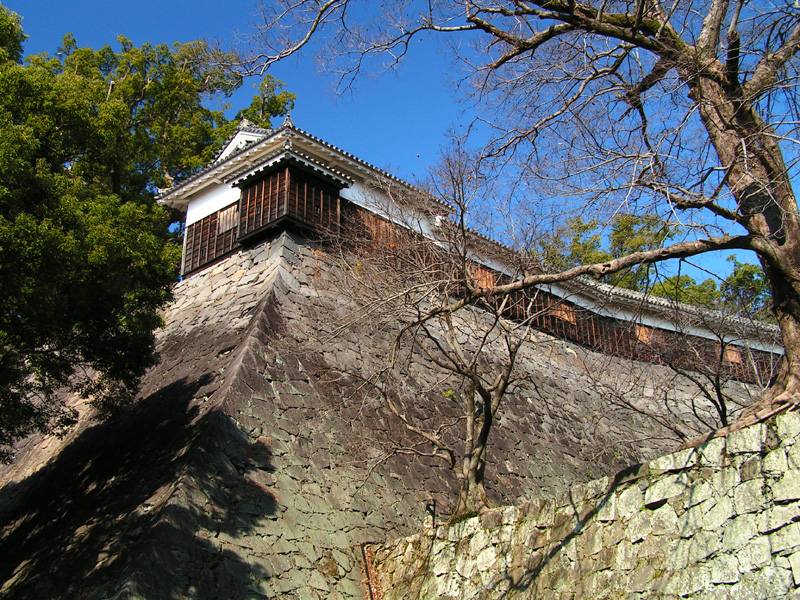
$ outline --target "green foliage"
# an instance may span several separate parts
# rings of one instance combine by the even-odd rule
[[[243,82],[240,76],[220,66],[227,58],[203,43],[134,47],[130,41],[120,36],[121,50],[80,48],[70,34],[63,40],[63,61],[41,54],[21,65],[22,32],[18,17],[0,6],[0,457],[8,458],[12,442],[34,431],[53,431],[69,425],[75,416],[63,402],[70,391],[89,397],[102,416],[131,399],[145,370],[155,362],[154,331],[161,323],[158,311],[170,298],[181,250],[169,231],[169,213],[153,202],[154,189],[179,183],[213,158],[230,126],[222,113],[205,108],[202,101],[212,95],[227,95]],[[285,112],[292,100],[285,94],[279,100],[265,99],[266,111]],[[281,83],[268,79],[263,93],[276,91]]]
[[[610,232],[606,238],[602,233],[598,220],[584,221],[579,217],[572,218],[565,227],[559,228],[554,235],[545,237],[542,243],[542,257],[545,264],[554,269],[563,270],[583,264],[603,263],[628,254],[658,248],[678,232],[656,216],[621,215],[614,216],[610,224]],[[647,286],[648,274],[646,265],[612,275],[607,279],[607,283],[623,288],[641,290]]]
[[[739,262],[734,255],[727,259],[734,264],[733,272],[719,284],[713,279],[709,278],[699,283],[692,277],[682,274],[651,281],[646,265],[613,275],[606,280],[610,284],[690,304],[718,310],[729,310],[765,321],[775,321],[771,309],[771,296],[768,282],[760,266],[756,264]],[[542,237],[540,257],[544,264],[553,270],[564,270],[578,265],[602,263],[632,253],[658,248],[675,236],[680,231],[669,227],[655,216],[644,216],[618,215],[611,220],[610,233],[604,237],[598,221],[584,221],[579,217],[575,217],[553,235]]]
[[[240,75],[223,66],[237,61],[234,55],[210,48],[205,42],[155,46],[145,44],[138,48],[122,35],[117,38],[122,50],[115,52],[109,45],[97,50],[78,47],[73,35],[66,35],[60,50],[64,57],[63,62],[41,55],[31,58],[31,67],[50,71],[60,79],[73,79],[85,87],[85,96],[94,105],[96,126],[81,155],[74,159],[73,170],[84,178],[103,182],[115,193],[126,199],[149,198],[156,188],[170,187],[181,182],[212,160],[222,144],[235,130],[237,122],[228,122],[222,111],[208,109],[202,102],[211,97],[228,96],[244,83]],[[260,85],[261,94],[250,108],[241,112],[260,125],[269,127],[269,117],[284,114],[293,107],[294,95],[287,92],[278,92],[282,83],[267,75]]]
[[[774,317],[771,308],[771,293],[763,271],[759,265],[739,262],[734,255],[727,259],[734,264],[734,270],[718,286],[715,280],[709,278],[698,284],[693,278],[686,275],[675,276],[663,279],[654,285],[650,291],[653,295],[672,299],[681,302],[718,310],[727,310],[763,321],[774,322]]]
[[[236,116],[236,122],[246,118],[256,126],[266,128],[271,128],[271,117],[280,114],[284,114],[293,107],[296,95],[286,91],[279,91],[283,84],[267,75],[258,86],[258,94],[253,96],[250,106],[239,111]]]
[[[22,57],[22,44],[26,37],[22,31],[20,16],[0,5],[0,62],[11,61],[16,62],[20,62]]]
[[[711,279],[707,279],[698,284],[695,279],[687,275],[677,275],[660,280],[654,284],[650,291],[652,295],[671,299],[675,301],[712,308],[718,308],[723,296],[715,281]]]

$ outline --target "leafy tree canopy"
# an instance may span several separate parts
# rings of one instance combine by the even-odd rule
[[[181,182],[209,161],[235,127],[221,112],[208,109],[202,102],[210,96],[227,95],[242,84],[242,77],[218,66],[224,57],[203,43],[135,47],[130,41],[120,36],[121,50],[80,48],[70,34],[63,39],[63,61],[41,54],[21,65],[21,44],[24,39],[18,16],[0,5],[0,454],[7,459],[14,441],[34,431],[53,431],[68,425],[75,417],[63,401],[70,391],[82,393],[104,414],[131,399],[141,375],[155,361],[154,332],[161,322],[157,311],[170,297],[181,250],[169,232],[170,215],[153,201],[154,190]],[[275,97],[281,83],[267,78],[253,115],[261,126],[291,107],[293,96],[284,92]]]
[[[541,257],[547,266],[556,270],[564,270],[583,264],[601,263],[636,252],[641,252],[660,247],[667,241],[675,236],[678,232],[656,216],[650,215],[641,216],[625,214],[618,214],[611,219],[609,235],[605,236],[597,220],[584,221],[581,217],[572,217],[566,226],[558,228],[553,234],[543,236],[539,243],[541,247]],[[607,282],[618,287],[642,291],[646,290],[649,276],[647,266],[637,265],[632,268],[612,275],[606,278]]]
[[[15,13],[9,11],[0,5],[0,54],[0,61],[4,61],[8,60],[16,62],[20,62],[22,57],[22,44],[26,38],[22,30],[19,16]]]
[[[667,298],[679,302],[712,308],[717,308],[724,297],[714,280],[709,278],[698,284],[693,277],[686,275],[675,275],[658,280],[651,288],[651,293],[656,296]]]
[[[764,321],[774,322],[771,307],[772,300],[767,279],[760,265],[739,262],[733,254],[727,260],[733,264],[733,272],[724,279],[708,278],[699,283],[692,276],[681,274],[661,278],[645,264],[607,276],[604,280],[609,284],[688,304],[743,314]],[[580,265],[606,262],[629,254],[658,248],[681,232],[654,216],[621,215],[611,218],[608,235],[604,235],[598,220],[585,221],[578,217],[571,218],[566,227],[559,228],[554,234],[542,236],[539,253],[542,260],[550,269],[564,270]]]

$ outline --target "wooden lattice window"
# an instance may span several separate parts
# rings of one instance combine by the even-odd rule
[[[236,237],[236,228],[238,221],[238,209],[237,204],[233,204],[209,215],[191,224],[186,227],[183,266],[183,273],[186,274],[222,256],[231,251],[237,246]]]
[[[575,307],[568,305],[561,304],[551,308],[549,313],[553,316],[564,321],[574,324],[577,322]]]
[[[725,349],[724,356],[726,361],[733,364],[743,364],[743,360],[742,355],[740,349],[733,346],[726,346]]]
[[[640,324],[636,324],[636,336],[638,341],[645,344],[651,344],[652,338],[652,328]]]
[[[234,204],[220,211],[218,216],[217,227],[217,235],[220,235],[234,228],[238,225],[238,204]]]
[[[477,265],[471,269],[471,275],[479,286],[483,288],[489,288],[495,285],[495,274],[487,268],[481,265]]]

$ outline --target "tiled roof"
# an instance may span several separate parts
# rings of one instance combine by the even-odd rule
[[[334,154],[351,162],[361,169],[387,179],[407,189],[424,193],[414,186],[390,173],[371,164],[340,148],[296,127],[290,117],[287,117],[279,128],[269,130],[247,125],[240,125],[240,130],[264,135],[261,138],[243,146],[221,160],[216,160],[191,177],[157,195],[157,200],[161,200],[204,176],[213,170],[263,143],[284,133],[293,136],[298,136],[329,151]],[[429,197],[432,202],[449,212],[451,207],[440,200]],[[228,140],[229,144],[233,137]]]

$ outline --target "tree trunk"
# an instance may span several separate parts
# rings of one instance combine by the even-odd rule
[[[782,342],[785,352],[779,371],[764,396],[756,403],[744,411],[740,420],[746,419],[748,424],[764,418],[785,408],[796,407],[800,402],[800,297],[792,280],[796,282],[799,274],[796,269],[788,275],[784,271],[789,265],[780,270],[775,268],[762,258],[762,263],[770,281],[773,298],[773,310],[777,318],[781,333]]]
[[[476,515],[484,508],[492,506],[485,491],[484,482],[484,474],[485,464],[482,460],[478,468],[469,469],[465,469],[467,472],[461,480],[461,485],[457,505],[450,518],[451,522],[460,520],[468,516]]]
[[[685,446],[695,445],[710,437],[719,436],[766,419],[779,412],[800,405],[800,214],[776,134],[761,118],[752,105],[741,99],[741,88],[725,89],[711,77],[683,70],[681,74],[690,85],[689,97],[697,104],[699,114],[722,165],[727,169],[728,184],[737,203],[737,222],[745,228],[752,237],[752,248],[756,251],[770,285],[773,299],[773,311],[777,319],[785,352],[779,372],[762,398],[745,410],[736,422],[707,436],[688,442]]]

